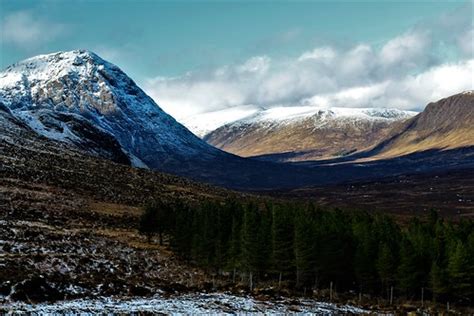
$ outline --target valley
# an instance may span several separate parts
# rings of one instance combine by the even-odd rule
[[[140,312],[262,312],[364,313],[372,311],[413,311],[419,307],[418,279],[412,282],[393,274],[384,279],[378,265],[360,261],[366,254],[382,257],[382,250],[367,231],[377,228],[393,251],[402,257],[402,249],[420,248],[410,238],[443,239],[438,234],[450,232],[451,223],[471,223],[474,216],[474,93],[465,92],[431,103],[420,113],[390,109],[301,108],[264,110],[217,127],[200,139],[166,113],[119,68],[89,51],[80,50],[39,56],[11,65],[0,76],[0,312],[15,310],[29,312],[81,311]],[[162,246],[156,237],[147,238],[139,229],[145,207],[156,201],[175,208],[165,217],[170,219]],[[430,248],[452,258],[465,255],[472,245],[471,224],[450,235],[449,253],[430,243]],[[451,299],[458,311],[470,311],[464,288],[449,284],[458,291],[452,294],[443,287],[430,290],[431,298]],[[285,267],[275,271],[275,241],[279,235],[289,246],[283,248]],[[470,257],[458,263],[442,263],[457,279]],[[396,284],[397,306],[390,305],[384,288]],[[422,252],[423,271],[431,269],[436,256]],[[391,256],[388,265],[403,272],[404,265]],[[432,276],[424,272],[419,278],[427,288]],[[318,242],[325,239],[336,244],[326,248]],[[338,271],[333,270],[334,262],[345,263]],[[392,230],[384,231],[386,214]],[[281,234],[274,233],[278,223],[283,226]],[[307,228],[305,215],[314,217]],[[333,296],[333,282],[341,292]],[[399,239],[393,240],[392,231],[399,233]],[[267,257],[251,259],[256,253]],[[430,308],[442,308],[434,301]]]

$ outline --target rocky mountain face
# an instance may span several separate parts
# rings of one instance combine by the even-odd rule
[[[106,61],[89,51],[71,51],[33,57],[10,66],[0,73],[0,96],[12,115],[38,133],[48,138],[79,145],[83,149],[87,149],[93,154],[97,154],[110,159],[110,154],[103,155],[98,149],[111,147],[117,154],[116,160],[124,162],[129,161],[135,166],[171,171],[177,166],[185,161],[210,161],[224,154],[199,139],[168,115],[125,74],[116,66]]]
[[[401,124],[395,125],[384,140],[379,143],[370,153],[373,159],[396,157],[408,154],[430,150],[449,150],[459,148],[468,148],[474,146],[474,91],[467,91],[462,93],[445,98],[436,102],[429,103],[423,112]]]
[[[120,69],[88,51],[72,51],[39,56],[14,64],[0,73],[0,97],[5,108],[4,115],[24,127],[23,131],[53,141],[55,145],[81,151],[87,154],[130,164],[135,167],[143,167],[175,174],[201,181],[232,188],[267,187],[293,184],[302,179],[293,175],[301,172],[299,167],[285,166],[240,158],[213,147],[197,137],[167,114],[124,73]],[[12,146],[22,146],[23,140],[17,135],[11,135],[9,142]],[[311,181],[312,176],[305,176],[304,183]]]
[[[451,101],[428,106],[426,112],[404,123],[400,122],[413,114],[395,110],[353,109],[317,109],[310,107],[265,110],[233,125],[236,129],[228,138],[237,142],[237,134],[241,132],[242,138],[252,139],[255,148],[245,147],[253,155],[266,154],[255,150],[259,147],[272,149],[285,144],[288,157],[279,160],[296,160],[337,155],[333,160],[305,161],[285,164],[238,157],[213,147],[197,137],[163,111],[117,67],[88,51],[72,51],[39,56],[12,65],[0,73],[0,153],[6,152],[0,171],[11,176],[22,175],[27,164],[36,180],[47,176],[50,181],[64,183],[68,187],[80,185],[72,182],[70,170],[74,169],[82,179],[81,186],[90,187],[93,181],[109,188],[110,179],[98,171],[109,172],[106,162],[86,164],[84,154],[138,167],[143,167],[184,176],[196,180],[236,189],[263,189],[288,188],[344,182],[412,172],[428,172],[460,167],[469,168],[473,163],[473,146],[465,148],[472,139],[472,93],[456,96]],[[377,155],[387,152],[391,148],[398,148],[413,139],[402,135],[424,135],[426,140],[444,138],[448,144],[465,144],[461,151],[456,148],[426,155],[413,152],[405,157],[391,156],[387,159],[377,159]],[[362,151],[386,133],[390,136],[378,146]],[[130,190],[125,181],[119,177],[114,179],[113,186]],[[53,159],[59,175],[49,173]],[[46,151],[54,153],[43,160],[37,155]],[[350,145],[343,145],[348,139],[354,139]],[[366,163],[360,163],[360,158],[372,160]],[[277,137],[280,128],[284,136]],[[92,169],[97,178],[91,179]],[[260,126],[254,133],[252,126]],[[303,133],[311,136],[298,138]],[[225,143],[227,136],[219,141]]]
[[[207,142],[221,149],[243,157],[256,156],[265,156],[266,160],[287,161],[295,161],[312,160],[342,156],[366,149],[376,144],[387,136],[391,128],[395,123],[403,121],[414,116],[415,112],[392,109],[361,109],[339,108],[320,108],[307,106],[305,107],[283,107],[260,111],[254,115],[225,125],[207,134],[204,138]]]

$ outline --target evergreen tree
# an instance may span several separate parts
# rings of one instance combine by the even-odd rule
[[[232,271],[233,275],[233,279],[235,280],[235,276],[237,269],[242,269],[242,226],[244,210],[243,209],[242,204],[234,200],[228,200],[226,203],[226,208],[229,212],[229,215],[231,219],[228,254],[227,263],[227,267]]]
[[[192,250],[193,238],[197,234],[194,230],[193,223],[195,220],[195,212],[186,204],[178,200],[174,205],[172,217],[173,222],[171,226],[171,247],[177,252],[185,259],[190,259]]]
[[[393,251],[387,243],[381,243],[379,249],[376,264],[377,272],[381,282],[383,289],[388,293],[389,286],[393,286],[395,278],[396,264],[396,260],[395,255]]]
[[[373,226],[370,217],[365,214],[364,215],[356,217],[353,224],[353,232],[356,243],[356,249],[354,257],[354,270],[361,290],[365,292],[370,292],[374,290],[377,279],[376,276],[377,276],[375,264],[377,256],[378,248],[375,241],[377,237],[374,234]]]
[[[148,243],[150,242],[153,236],[158,233],[159,229],[158,218],[158,214],[159,210],[155,206],[154,204],[150,203],[145,206],[145,208],[140,219],[139,228],[139,232],[147,236]]]
[[[293,245],[294,241],[293,234],[294,229],[293,222],[293,218],[290,207],[287,205],[282,206],[278,205],[273,207],[272,243],[273,253],[273,263],[275,271],[278,273],[280,283],[283,277],[293,269],[294,259],[294,249]]]
[[[472,270],[466,248],[461,241],[458,241],[455,247],[449,257],[448,269],[448,273],[451,281],[451,287],[453,294],[459,296],[463,296],[468,293],[472,286],[470,272]]]
[[[437,300],[442,299],[449,293],[448,280],[448,276],[444,268],[440,267],[436,262],[433,262],[430,273],[430,284],[434,299]]]
[[[296,286],[302,286],[312,279],[313,272],[316,268],[315,257],[314,230],[313,214],[311,214],[311,210],[300,210],[297,211],[295,218],[294,237],[295,264],[296,266]]]
[[[259,235],[260,213],[256,204],[254,203],[250,203],[245,207],[242,226],[242,265],[245,270],[249,273],[250,287],[252,287],[253,279],[255,275],[259,269],[260,254],[258,253],[260,249],[259,240]]]
[[[414,293],[419,286],[419,279],[417,269],[417,258],[415,254],[413,246],[410,241],[404,238],[401,245],[400,252],[400,264],[398,268],[398,283],[400,288],[405,294],[410,295]]]

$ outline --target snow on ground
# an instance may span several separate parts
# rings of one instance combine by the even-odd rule
[[[0,312],[5,311],[35,313],[50,313],[79,314],[83,315],[101,313],[130,313],[145,312],[175,314],[220,314],[274,313],[283,314],[293,313],[304,314],[322,314],[326,315],[347,314],[365,314],[369,311],[346,305],[338,306],[334,304],[319,302],[308,299],[296,299],[292,300],[284,299],[272,301],[260,301],[250,297],[237,296],[223,293],[217,293],[209,294],[199,293],[171,297],[155,296],[151,298],[132,298],[128,299],[112,298],[106,298],[89,300],[85,299],[43,304],[7,303],[0,307]]]

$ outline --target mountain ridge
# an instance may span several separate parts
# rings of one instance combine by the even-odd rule
[[[374,147],[371,159],[389,158],[424,150],[435,149],[439,149],[443,150],[474,146],[474,93],[472,90],[459,93],[428,104],[423,112],[397,126],[394,127],[387,138]]]
[[[105,61],[96,55],[86,51],[74,51],[43,55],[15,64],[0,73],[0,99],[4,104],[5,111],[0,111],[0,127],[3,131],[0,140],[0,151],[5,142],[10,147],[22,147],[24,142],[19,135],[23,133],[33,133],[39,137],[31,139],[51,139],[56,146],[77,150],[90,155],[140,167],[149,167],[154,170],[173,174],[223,187],[244,190],[269,190],[277,188],[293,188],[376,178],[413,172],[427,173],[436,170],[471,167],[473,163],[472,146],[464,149],[443,152],[430,150],[418,153],[364,162],[356,161],[361,158],[360,152],[338,152],[335,158],[317,161],[305,161],[301,163],[277,163],[270,159],[242,158],[222,151],[204,142],[167,114],[124,73],[117,67]],[[354,130],[364,142],[371,138],[364,128],[358,129],[357,123]],[[337,135],[343,140],[355,134],[351,132]],[[13,127],[17,126],[21,133],[15,134]],[[287,138],[294,144],[302,140]],[[380,130],[375,127],[374,138],[379,134]],[[375,153],[367,151],[366,159]],[[384,133],[388,133],[388,126],[383,126]],[[375,122],[387,122],[387,117]],[[393,116],[390,112],[381,116]],[[314,129],[314,121],[308,127]],[[317,152],[310,155],[322,155]]]
[[[257,156],[297,152],[302,154],[293,155],[291,159],[285,159],[276,161],[297,161],[328,158],[352,153],[369,147],[384,137],[392,124],[413,117],[417,112],[380,108],[343,108],[333,107],[326,108],[310,106],[302,107],[279,107],[265,110],[246,118],[225,125],[207,134],[204,138],[207,142],[223,150],[245,157]]]

